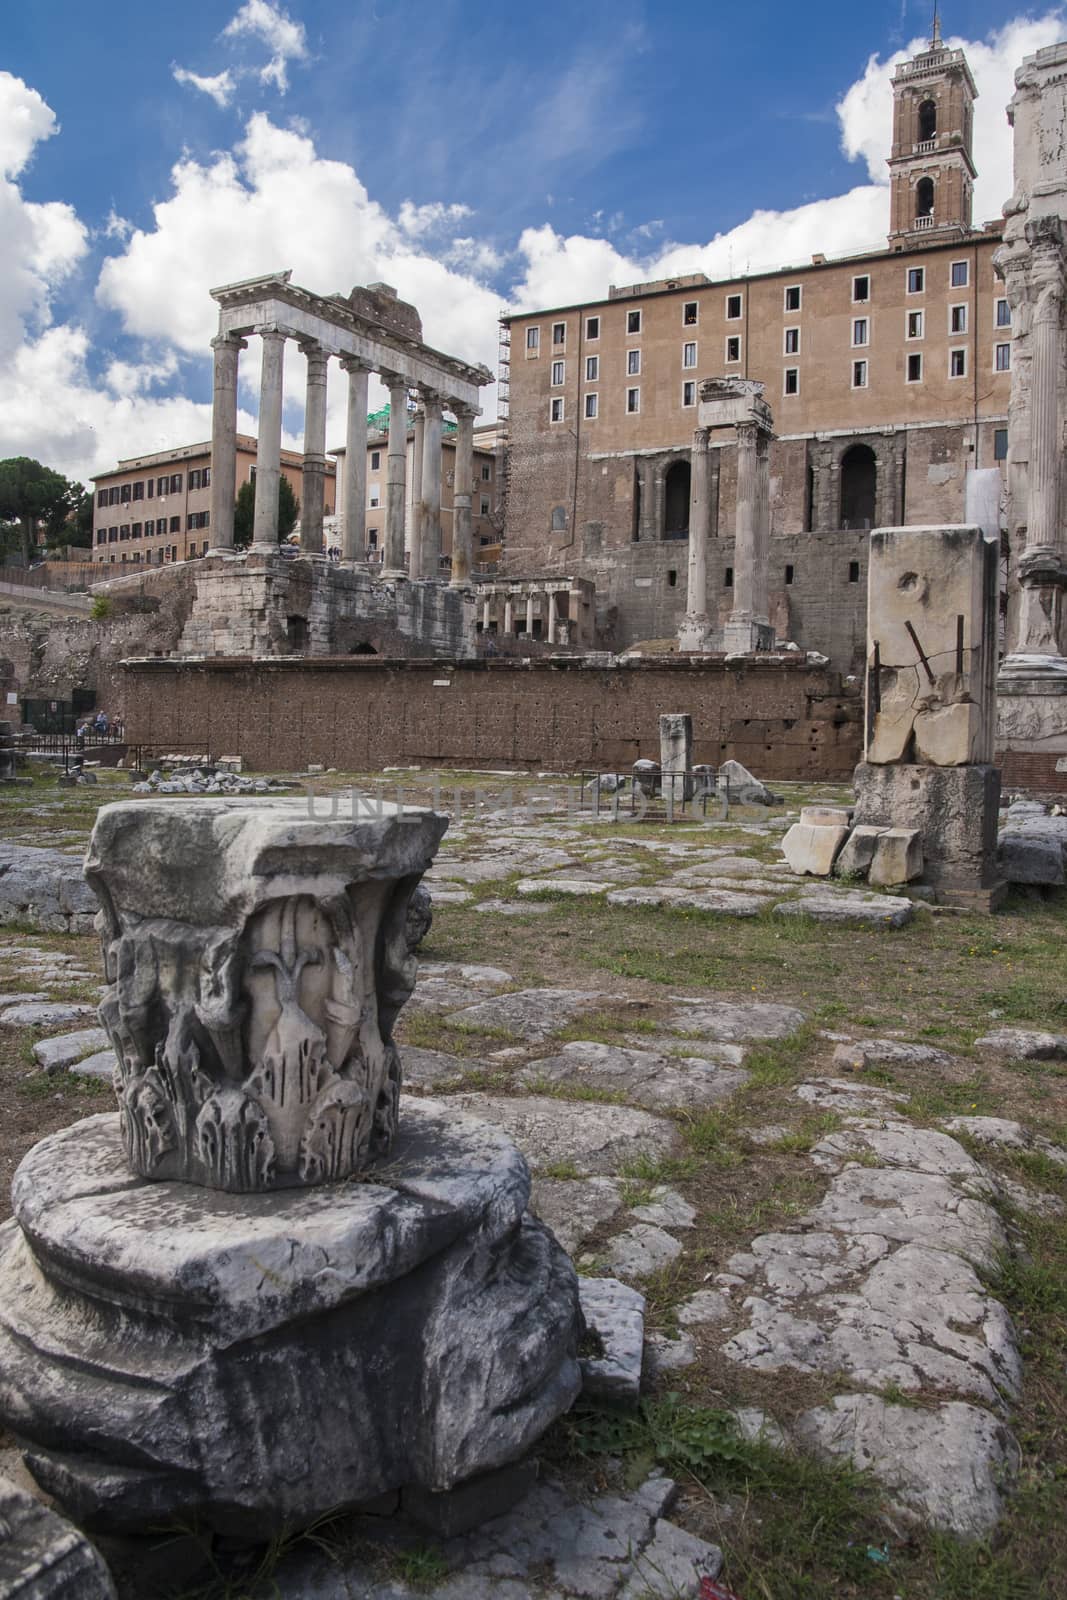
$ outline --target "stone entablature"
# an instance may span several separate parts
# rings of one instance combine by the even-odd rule
[[[231,479],[236,428],[238,359],[248,336],[258,335],[263,343],[253,548],[269,549],[277,545],[277,495],[280,460],[284,352],[287,340],[297,340],[307,359],[301,547],[308,553],[322,552],[327,370],[330,358],[338,358],[349,377],[346,449],[349,464],[343,500],[343,557],[351,562],[365,559],[367,394],[370,372],[377,371],[389,388],[390,402],[384,574],[404,573],[404,514],[408,394],[417,391],[413,496],[416,506],[408,571],[412,579],[438,579],[441,549],[441,434],[445,408],[456,416],[456,483],[465,486],[473,475],[473,420],[479,412],[480,388],[493,380],[488,369],[463,362],[421,343],[421,319],[386,285],[358,287],[348,296],[321,296],[292,284],[289,270],[213,289],[219,308],[219,326],[214,349],[212,548],[233,548],[233,507],[225,487]],[[471,495],[460,488],[455,497],[455,527],[451,582],[459,588],[469,583],[471,563]]]

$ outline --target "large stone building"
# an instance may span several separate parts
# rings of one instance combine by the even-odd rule
[[[142,563],[159,565],[205,555],[211,545],[211,443],[207,442],[120,460],[115,468],[94,476],[93,559],[111,564]],[[245,435],[236,435],[234,497],[243,483],[255,478],[257,440]],[[301,494],[303,458],[298,452],[281,451],[281,470],[298,499]],[[326,514],[332,514],[336,501],[333,464],[326,464]]]
[[[1003,223],[972,227],[972,104],[977,92],[963,51],[946,49],[937,32],[926,52],[900,65],[895,76],[888,247],[882,250],[718,281],[699,274],[611,289],[604,300],[528,312],[503,318],[504,390],[509,411],[505,461],[505,571],[517,577],[563,574],[595,583],[599,641],[615,648],[675,635],[686,606],[687,541],[692,500],[691,459],[701,381],[713,375],[759,380],[774,418],[770,462],[770,619],[777,635],[827,652],[840,667],[856,666],[864,657],[867,531],[878,524],[962,522],[968,470],[1002,464],[1007,456],[1012,311],[993,267]],[[707,569],[707,615],[722,622],[731,608],[737,449],[713,442],[710,457],[711,536]]]

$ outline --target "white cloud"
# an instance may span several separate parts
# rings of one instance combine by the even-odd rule
[[[233,74],[227,69],[213,76],[203,76],[175,64],[172,68],[172,77],[181,85],[191,87],[209,96],[221,108],[228,106],[233,96],[236,86]]]
[[[58,132],[55,115],[38,92],[7,71],[0,71],[0,174],[12,179],[21,172],[29,160],[36,144]]]
[[[457,203],[447,204],[439,202],[418,205],[406,200],[401,205],[397,219],[400,229],[410,236],[417,237],[433,232],[438,232],[449,228],[473,214],[471,207]]]
[[[283,9],[264,0],[246,0],[222,32],[224,38],[252,37],[263,42],[271,52],[271,60],[259,70],[260,80],[266,84],[272,83],[283,94],[288,86],[287,68],[289,61],[307,59],[308,53],[304,24],[292,19]]]
[[[128,238],[133,231],[133,224],[127,219],[119,215],[112,207],[109,211],[103,231],[105,237],[123,241]]]

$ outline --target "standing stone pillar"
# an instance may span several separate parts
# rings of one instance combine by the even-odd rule
[[[557,599],[555,590],[549,590],[547,597],[548,604],[547,625],[547,642],[553,645],[556,641],[557,619]]]
[[[488,634],[491,621],[491,601],[488,595],[483,599],[483,633]]]
[[[275,327],[261,329],[262,357],[253,532],[253,548],[266,551],[276,549],[278,545],[279,494],[285,334]]]
[[[503,627],[503,634],[511,636],[514,632],[514,605],[512,596],[509,592],[505,597]]]
[[[413,449],[408,572],[412,579],[420,579],[422,571],[424,528],[421,510],[423,469],[425,452],[425,409],[420,395],[414,419]]]
[[[660,746],[660,762],[662,790],[670,817],[690,796],[692,785],[692,719],[690,714],[672,713],[659,716]]]
[[[768,576],[770,549],[770,481],[769,464],[770,436],[761,429],[757,441],[755,538],[754,543],[754,561],[752,577],[752,601],[756,623],[768,626],[769,607]]]
[[[232,549],[234,538],[234,508],[236,493],[236,442],[239,351],[247,347],[245,340],[221,335],[212,340],[214,359],[211,463],[211,549]]]
[[[345,357],[341,364],[348,375],[348,397],[346,430],[342,549],[343,560],[353,562],[365,561],[367,417],[369,366],[357,357]]]
[[[473,532],[472,521],[473,447],[474,409],[455,403],[452,408],[458,423],[455,454],[453,508],[453,540],[451,574],[451,587],[468,587],[471,578]]]
[[[678,633],[679,650],[705,651],[711,648],[710,626],[707,612],[707,544],[710,521],[710,488],[709,433],[707,428],[699,428],[694,431],[691,455],[691,492],[686,611]]]
[[[755,422],[744,422],[737,425],[736,509],[732,610],[725,631],[726,651],[747,653],[754,648],[753,629],[756,617],[755,579],[758,555],[758,460],[759,430]]]
[[[526,600],[526,634],[528,639],[532,639],[534,635],[534,626],[535,598],[533,593],[528,593]]]
[[[421,570],[417,575],[428,581],[438,581],[440,577],[440,561],[442,550],[441,512],[443,415],[441,397],[427,390],[422,396],[425,415],[420,502],[422,531]]]
[[[301,495],[301,549],[303,553],[322,553],[326,456],[325,451],[328,353],[318,344],[301,345],[307,360],[307,375],[304,450]]]
[[[395,374],[381,374],[388,384],[390,399],[390,417],[388,441],[386,492],[386,536],[382,576],[398,577],[404,574],[405,497],[407,456],[407,402],[408,386],[405,379]]]

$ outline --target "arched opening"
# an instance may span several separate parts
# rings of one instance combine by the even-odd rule
[[[841,464],[841,528],[869,528],[876,522],[877,462],[873,448],[864,444],[855,444],[844,454]]]
[[[286,619],[287,642],[292,651],[302,651],[307,648],[309,639],[309,630],[307,618],[299,615],[289,615]]]
[[[932,179],[928,177],[922,177],[916,185],[916,219],[931,216],[934,208],[934,184]]]
[[[689,462],[680,460],[672,464],[666,474],[664,486],[664,516],[663,535],[664,539],[688,538],[691,494],[691,468]]]
[[[364,656],[375,655],[379,652],[369,642],[361,641],[352,646],[348,653],[352,655],[359,655]]]
[[[921,103],[918,110],[919,140],[923,142],[932,140],[936,137],[937,127],[937,106],[933,100],[927,99]]]

